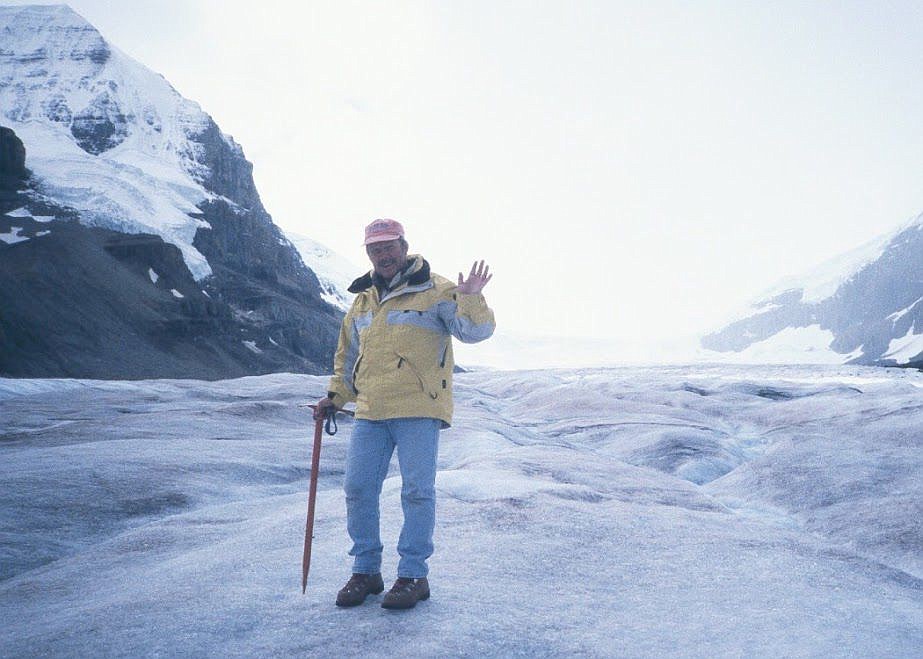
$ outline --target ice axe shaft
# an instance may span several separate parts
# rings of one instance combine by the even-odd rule
[[[307,510],[302,567],[302,593],[306,593],[306,586],[310,565],[315,510],[316,494],[322,435],[326,419],[326,430],[329,435],[334,435],[337,431],[335,415],[338,411],[352,415],[344,410],[337,410],[333,407],[327,407],[323,416],[315,420],[315,426]],[[316,410],[316,405],[302,405],[298,407],[309,407]]]
[[[307,514],[304,543],[302,570],[302,593],[306,593],[306,586],[310,565],[315,509],[317,483],[324,418],[322,417],[315,420],[315,427],[309,488]]]

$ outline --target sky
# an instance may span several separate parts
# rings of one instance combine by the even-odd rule
[[[623,341],[642,346],[711,331],[776,283],[892,230],[923,211],[923,73],[923,5],[917,2],[293,2],[75,0],[69,4],[97,27],[112,44],[167,78],[181,94],[198,102],[245,150],[264,204],[278,226],[319,240],[363,268],[367,265],[361,243],[363,225],[380,216],[402,220],[412,250],[424,254],[436,272],[453,278],[475,259],[486,259],[495,275],[485,292],[504,333]]]

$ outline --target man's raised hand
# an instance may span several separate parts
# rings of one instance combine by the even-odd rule
[[[489,268],[482,259],[480,262],[475,261],[466,280],[461,272],[458,274],[458,291],[465,294],[479,294],[493,276],[489,272]]]

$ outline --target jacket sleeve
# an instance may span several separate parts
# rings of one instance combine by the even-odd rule
[[[344,318],[341,325],[336,353],[334,359],[334,374],[330,381],[328,388],[328,396],[336,406],[342,408],[346,403],[356,401],[356,394],[353,384],[353,375],[359,351],[359,343],[358,336],[353,319],[353,309]]]
[[[439,306],[440,315],[449,333],[459,340],[465,343],[475,343],[485,340],[493,334],[495,327],[494,313],[487,305],[485,298],[482,294],[464,294],[459,292],[453,287],[449,292],[449,300]]]

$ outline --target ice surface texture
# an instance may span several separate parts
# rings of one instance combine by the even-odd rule
[[[322,396],[327,378],[281,375],[216,382],[150,381],[0,380],[0,562],[0,656],[405,656],[410,648],[416,656],[918,656],[923,641],[923,377],[918,372],[851,367],[725,367],[630,368],[460,374],[458,379],[456,424],[441,435],[436,553],[431,560],[432,600],[398,616],[370,604],[345,612],[332,604],[350,570],[341,483],[350,423],[323,443],[312,570],[306,597],[300,594],[300,563],[312,424],[298,403]],[[394,464],[381,501],[386,580],[395,576],[400,480]]]

